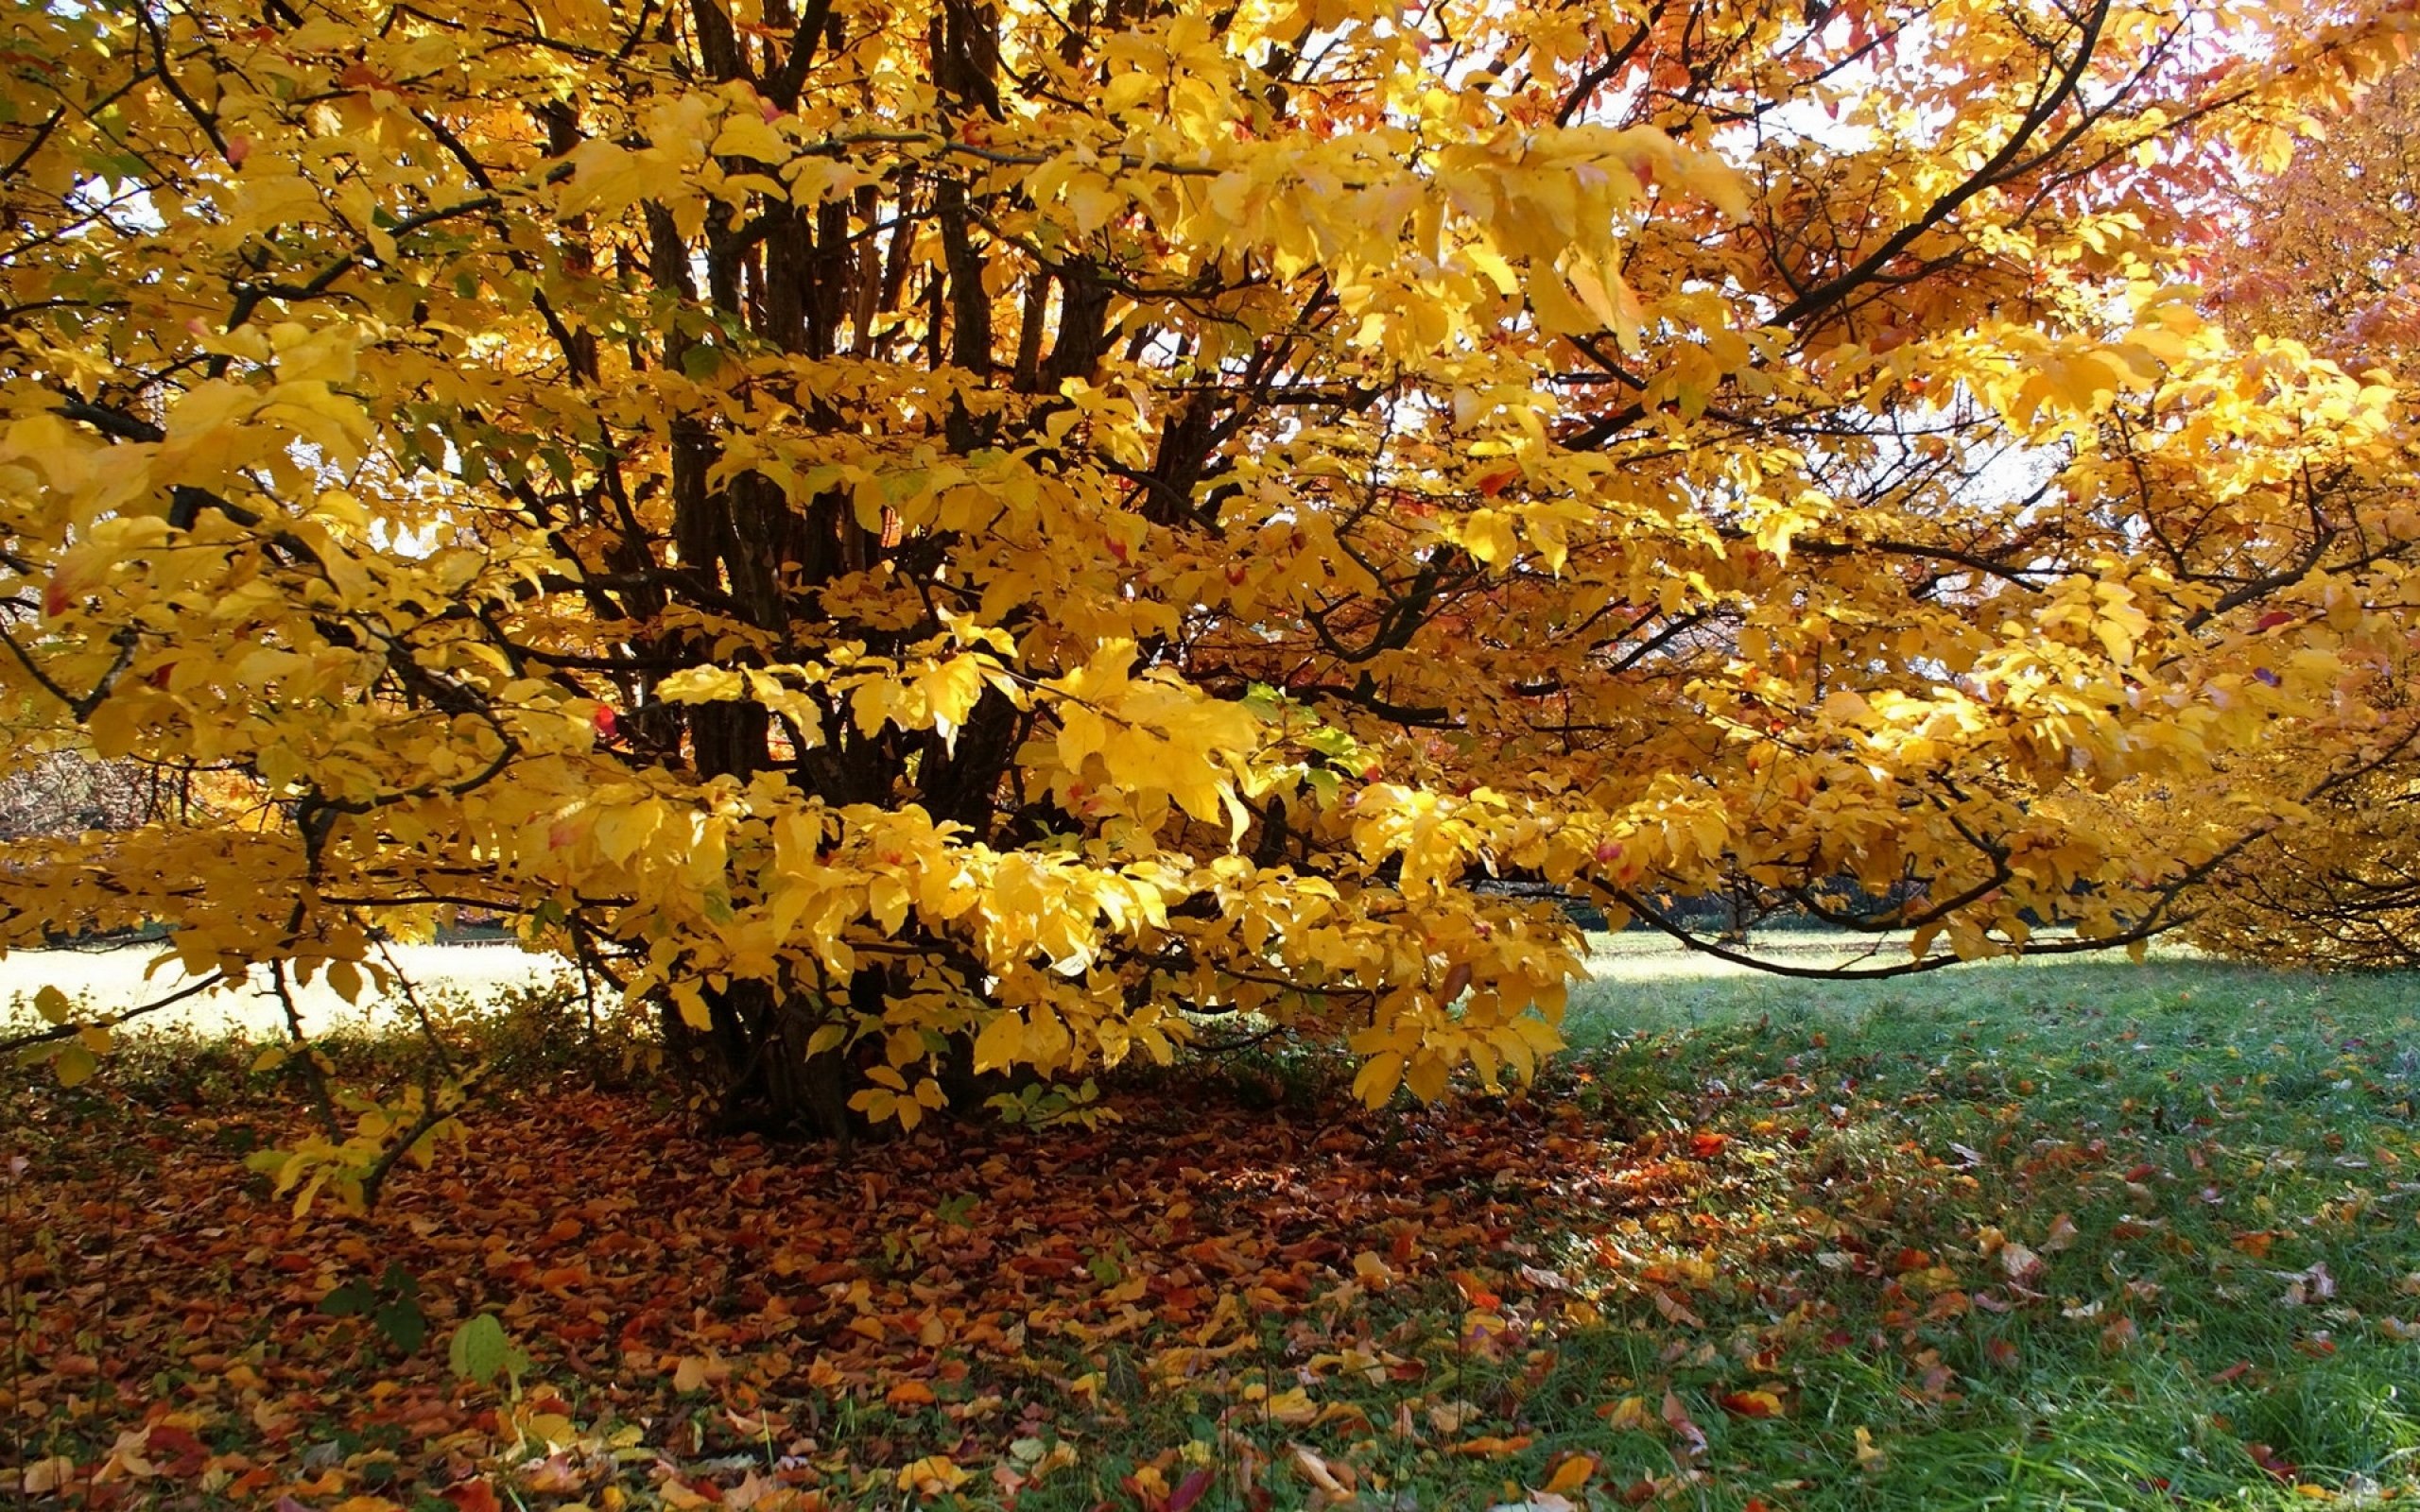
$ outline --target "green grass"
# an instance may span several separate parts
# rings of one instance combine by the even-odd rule
[[[1882,983],[1811,983],[1771,978],[1639,978],[1610,971],[1574,1005],[1570,1033],[1598,1077],[1668,1122],[1747,1132],[1777,1117],[1808,1129],[1806,1147],[1776,1155],[1761,1194],[1860,1219],[1867,1251],[1922,1250],[1952,1271],[1952,1291],[1994,1278],[1986,1226],[2042,1252],[2061,1213],[2074,1226],[2073,1246],[2044,1258],[2043,1302],[1931,1321],[1880,1280],[1844,1273],[1809,1290],[1851,1347],[1796,1350],[1786,1372],[1798,1410],[1736,1435],[1739,1481],[1811,1479],[1773,1498],[1800,1507],[2254,1504],[2408,1481],[2420,1436],[2420,1348],[2394,1335],[2420,1310],[2412,1113],[2420,1044],[2410,976],[2322,977],[2187,959],[2146,963],[1997,964]],[[1864,1425],[1887,1459],[1878,1472],[1841,1475],[1841,1432]],[[1956,1382],[1935,1400],[1918,1366],[1935,1351]],[[2326,1298],[2316,1282],[2284,1279],[2320,1264],[2335,1286]]]

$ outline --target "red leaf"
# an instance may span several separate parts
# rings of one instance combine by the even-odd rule
[[[1166,1503],[1165,1512],[1186,1512],[1206,1493],[1216,1478],[1210,1469],[1204,1468],[1195,1469],[1186,1475],[1170,1493]]]
[[[2279,1456],[2272,1447],[2264,1443],[2255,1443],[2246,1446],[2247,1452],[2257,1466],[2283,1483],[2293,1484],[2298,1480],[2299,1469],[2297,1465]]]

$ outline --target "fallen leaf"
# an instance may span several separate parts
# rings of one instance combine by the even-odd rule
[[[896,1488],[930,1497],[955,1490],[973,1478],[971,1473],[961,1469],[947,1455],[934,1454],[912,1461],[898,1471],[895,1480]]]
[[[1262,1415],[1270,1421],[1288,1426],[1305,1426],[1317,1419],[1320,1410],[1304,1387],[1296,1386],[1268,1398],[1263,1406]]]
[[[1449,1453],[1477,1457],[1499,1457],[1516,1453],[1528,1449],[1534,1439],[1530,1435],[1518,1435],[1511,1436],[1482,1435],[1450,1446]]]
[[[1208,1468],[1197,1468],[1188,1473],[1168,1495],[1162,1512],[1186,1512],[1198,1503],[1215,1482],[1216,1476]]]
[[[1433,1430],[1442,1435],[1453,1435],[1480,1417],[1480,1409],[1468,1401],[1456,1400],[1432,1403],[1426,1409],[1426,1416]]]
[[[2012,1242],[2003,1246],[1998,1252],[1998,1259],[2003,1272],[2014,1284],[2032,1288],[2047,1269],[2047,1264],[2036,1252],[2022,1244]]]
[[[1595,1473],[1599,1464],[1595,1456],[1583,1453],[1575,1453],[1560,1460],[1539,1490],[1545,1494],[1560,1495],[1581,1489]]]
[[[2281,1482],[2293,1485],[2300,1477],[2297,1464],[2280,1457],[2272,1447],[2265,1443],[2246,1444],[2246,1451],[2256,1466]]]
[[[1888,1467],[1888,1456],[1875,1444],[1870,1428],[1860,1425],[1854,1429],[1854,1450],[1856,1461],[1860,1470],[1870,1474],[1878,1473]]]
[[[1298,1443],[1289,1445],[1295,1467],[1322,1497],[1336,1501],[1350,1501],[1355,1493],[1345,1478],[1353,1473],[1349,1466],[1340,1465],[1332,1467],[1329,1461],[1310,1447]]]
[[[1665,1393],[1660,1413],[1661,1418],[1680,1441],[1686,1456],[1692,1458],[1703,1456],[1708,1450],[1708,1441],[1703,1431],[1691,1418],[1677,1395],[1668,1390]]]

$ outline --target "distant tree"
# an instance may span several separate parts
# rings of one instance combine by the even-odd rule
[[[164,816],[164,795],[157,773],[134,764],[96,762],[75,752],[62,750],[18,764],[0,775],[0,842],[74,834],[88,831],[130,830]]]
[[[2291,964],[2420,967],[2420,644],[2409,617],[2414,584],[2371,584],[2317,575],[2263,614],[2272,633],[2313,637],[2339,656],[2339,682],[2325,700],[2279,721],[2256,746],[2226,754],[2213,782],[2189,790],[2153,785],[2144,843],[2156,848],[2191,830],[2239,834],[2249,823],[2264,832],[2210,876],[2178,910],[2195,942],[2228,954]],[[2246,345],[2268,343],[2298,359],[2305,350],[2381,383],[2407,384],[2420,352],[2420,73],[2407,68],[2388,76],[2349,112],[2314,124],[2285,171],[2250,177],[2229,186],[2225,212],[2205,221],[2208,244],[2197,266],[2211,311]],[[2388,516],[2415,507],[2407,495],[2382,501]],[[2397,611],[2381,626],[2370,616],[2377,606]]]

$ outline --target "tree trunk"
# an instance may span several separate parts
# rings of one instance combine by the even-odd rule
[[[865,1126],[847,1108],[853,1057],[845,1047],[809,1053],[814,1031],[827,1023],[845,1022],[846,1008],[812,992],[779,995],[763,983],[735,983],[726,991],[704,993],[711,1026],[699,1030],[667,1001],[663,1009],[664,1031],[677,1061],[714,1104],[713,1116],[718,1126],[784,1139],[823,1139],[849,1143]]]

